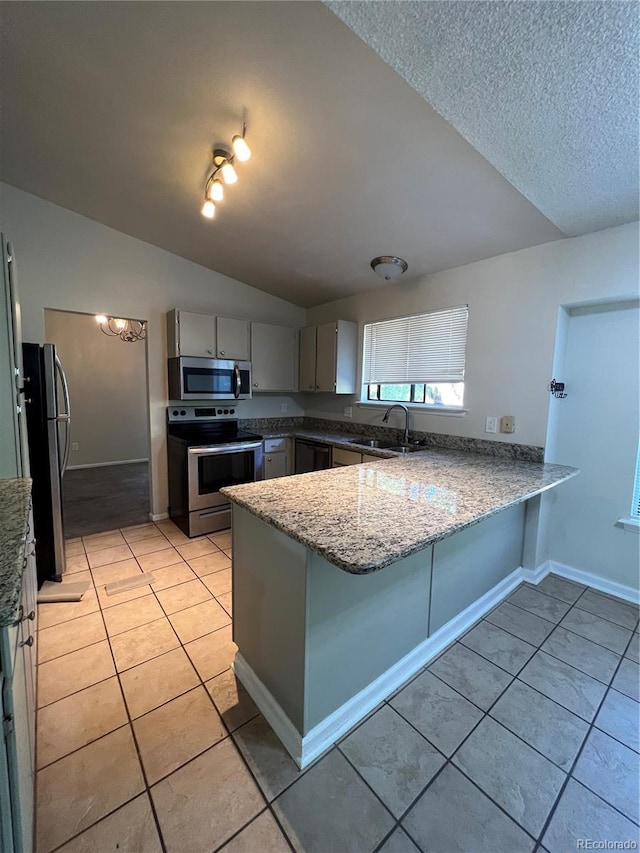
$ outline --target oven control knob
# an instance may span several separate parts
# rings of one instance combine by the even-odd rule
[[[231,414],[235,414],[235,409],[230,409],[229,412]]]
[[[228,409],[224,409],[224,414],[228,414],[229,412],[229,410]]]
[[[173,416],[178,416],[178,410],[173,410],[173,413],[172,411]]]
[[[181,416],[186,416],[186,412],[185,410],[181,410],[180,413]]]
[[[217,412],[217,414],[222,414],[222,409],[218,409]]]

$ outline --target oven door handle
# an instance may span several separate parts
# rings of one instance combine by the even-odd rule
[[[241,372],[238,364],[234,364],[234,371],[235,383],[234,398],[239,399],[241,391]]]
[[[250,442],[227,444],[208,446],[198,446],[188,448],[188,453],[193,456],[202,455],[218,455],[232,453],[237,453],[249,450],[254,450],[262,447],[262,442],[261,441]]]

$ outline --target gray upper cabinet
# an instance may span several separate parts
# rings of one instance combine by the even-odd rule
[[[228,318],[217,316],[216,321],[217,344],[216,351],[216,358],[239,361],[251,361],[250,336],[250,321],[241,319]]]
[[[252,378],[254,392],[293,392],[298,390],[297,364],[298,360],[298,330],[288,327],[251,322]]]
[[[333,322],[304,328],[300,330],[300,391],[332,392],[338,394],[355,394],[356,386],[357,339],[357,323],[339,320]]]
[[[169,357],[183,356],[227,359],[237,361],[250,361],[250,324],[248,320],[228,318],[207,314],[175,309],[167,312],[167,345]]]
[[[299,361],[299,383],[301,391],[316,391],[316,326],[310,327],[305,327],[300,330]]]
[[[211,358],[216,357],[216,319],[214,315],[204,314],[175,309],[167,313],[167,340],[169,357],[185,356]]]

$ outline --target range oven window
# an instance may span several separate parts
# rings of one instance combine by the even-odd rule
[[[254,482],[254,450],[245,451],[221,454],[203,455],[198,458],[198,494],[203,495],[217,493],[222,487]]]
[[[183,369],[183,388],[185,393],[206,395],[211,394],[225,394],[233,397],[235,389],[235,374],[233,368],[185,367]],[[249,383],[249,371],[240,369],[241,385],[240,394],[248,394],[250,390]]]

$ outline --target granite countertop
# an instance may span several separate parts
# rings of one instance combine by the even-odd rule
[[[263,441],[274,438],[301,438],[336,447],[370,455],[378,456],[382,459],[397,458],[403,454],[383,448],[374,448],[354,443],[355,438],[366,438],[364,434],[351,433],[347,434],[322,431],[317,431],[301,428],[292,428],[278,431],[262,432]]]
[[[378,570],[500,511],[534,496],[576,475],[579,469],[559,465],[518,461],[456,451],[430,449],[402,457],[241,485],[222,489],[231,500],[344,570],[357,574]]]
[[[31,494],[31,479],[5,479],[0,481],[0,628],[7,626],[17,618],[17,611],[21,590],[26,545]]]

